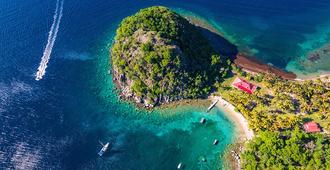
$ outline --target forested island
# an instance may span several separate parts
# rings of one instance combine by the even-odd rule
[[[121,93],[121,97],[128,99],[133,99],[136,103],[141,104],[147,107],[151,107],[176,100],[185,99],[205,98],[209,95],[214,84],[220,81],[225,77],[229,67],[228,61],[213,49],[209,42],[197,27],[191,24],[184,18],[167,8],[157,6],[143,9],[134,15],[124,19],[117,30],[114,43],[111,52],[113,71],[113,77]]]
[[[305,81],[297,81],[293,73],[285,73],[279,69],[259,63],[253,63],[244,68],[247,64],[236,63],[235,57],[223,55],[202,33],[200,29],[181,16],[165,7],[157,7],[143,9],[134,15],[124,19],[117,30],[115,40],[111,50],[113,77],[122,98],[134,101],[139,104],[148,108],[178,100],[185,99],[205,98],[211,95],[220,96],[234,106],[237,112],[243,115],[256,135],[252,140],[246,141],[243,150],[240,154],[240,163],[242,169],[330,169],[330,140],[327,132],[330,128],[330,84],[328,80],[317,79]],[[303,128],[307,122],[312,122],[320,126],[321,132],[312,133]],[[234,86],[237,79],[249,86],[240,89]],[[266,69],[253,68],[259,66]],[[241,57],[239,61],[246,61]]]

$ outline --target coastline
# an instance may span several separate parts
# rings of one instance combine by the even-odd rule
[[[285,79],[292,80],[296,79],[298,76],[293,72],[289,72],[267,64],[254,57],[244,54],[238,50],[238,45],[237,45],[230,41],[229,42],[226,35],[205,20],[201,17],[182,13],[179,14],[181,14],[190,22],[194,25],[205,29],[208,30],[224,39],[228,44],[221,44],[222,46],[226,46],[227,48],[231,48],[236,47],[234,48],[238,51],[232,50],[231,50],[225,54],[224,55],[228,56],[236,66],[240,67],[244,70],[248,72],[263,73],[271,73],[281,77]],[[213,44],[218,44],[222,42],[220,42],[213,42]],[[214,48],[221,48],[221,46],[217,47]],[[229,46],[228,43],[229,44],[233,46],[233,47]]]
[[[236,111],[234,106],[230,103],[223,99],[219,96],[210,96],[209,99],[213,100],[211,101],[219,100],[216,106],[218,109],[222,110],[225,116],[234,124],[235,128],[235,139],[232,145],[228,147],[228,151],[226,155],[224,162],[228,162],[233,169],[240,169],[240,161],[239,154],[242,152],[244,144],[249,140],[253,139],[254,135],[253,131],[249,129],[248,122],[242,114]],[[326,81],[330,81],[330,79],[326,77],[330,75],[330,74],[319,75],[317,76],[312,76],[308,78],[297,78],[296,74],[292,72],[286,72],[286,71],[264,63],[259,60],[249,56],[239,53],[233,57],[233,61],[236,65],[240,67],[245,71],[256,73],[271,73],[281,77],[284,79],[295,81],[315,80],[321,77],[321,79],[326,79]],[[160,106],[159,109],[175,109],[179,106],[184,105],[190,105],[195,106],[196,102],[198,103],[198,100],[184,100],[180,101],[176,101]],[[212,26],[207,26],[204,24],[196,24],[198,19],[193,20],[194,25],[202,27],[220,35],[221,36],[220,32],[215,29],[212,29]],[[203,105],[205,104],[203,101]]]
[[[244,149],[244,144],[248,141],[254,138],[254,133],[250,128],[249,130],[248,122],[242,114],[236,111],[234,106],[225,100],[220,96],[210,96],[209,99],[213,102],[218,101],[216,105],[214,106],[223,111],[223,112],[227,118],[229,118],[236,128],[235,129],[235,138],[233,144],[229,146],[225,155],[225,160],[223,161],[228,163],[224,164],[226,169],[235,169],[239,170],[241,169],[240,160],[240,154]]]
[[[207,29],[212,32],[217,34],[223,37],[225,37],[224,33],[219,30],[213,26],[213,25],[209,23],[209,21],[201,16],[190,11],[188,11],[181,9],[174,9],[174,11],[178,13],[178,14],[182,16],[194,25],[200,27]]]
[[[297,78],[293,80],[298,81],[306,81],[310,80],[314,81],[318,79],[319,79],[324,82],[330,82],[330,73],[326,73],[324,74],[318,75],[301,78]]]
[[[237,54],[233,60],[233,61],[237,66],[243,68],[241,69],[245,70],[258,73],[271,73],[281,77],[284,79],[293,80],[297,78],[297,76],[295,73],[291,72],[287,72],[281,69],[269,65],[264,63],[259,60],[243,54],[239,53],[240,54]]]
[[[257,59],[243,54],[239,53],[234,60],[234,64],[237,66],[242,68],[245,72],[256,73],[269,73],[274,74],[281,77],[281,78],[294,81],[306,81],[310,80],[314,81],[318,79],[319,79],[324,82],[330,82],[330,73],[316,74],[311,75],[304,77],[298,76],[300,75],[293,72],[288,72],[270,65],[263,63]]]
[[[253,131],[249,129],[248,122],[240,112],[235,111],[235,107],[231,104],[219,96],[210,96],[210,98],[213,102],[217,100],[218,100],[217,104],[215,106],[219,109],[223,111],[224,111],[225,115],[234,123],[236,127],[237,135],[236,137],[238,141],[243,141],[250,140],[254,137],[254,133]]]
[[[234,39],[223,30],[218,28],[208,20],[190,11],[186,11],[181,9],[175,9],[175,13],[176,12],[183,16],[190,22],[194,25],[201,27],[210,31],[222,37],[227,40],[238,48],[239,50],[239,53],[231,59],[238,66],[242,67],[245,71],[249,72],[260,73],[272,73],[281,77],[288,80],[296,80],[301,81],[308,80],[312,80],[329,76],[330,78],[330,72],[328,71],[324,72],[322,71],[315,73],[309,73],[306,75],[302,75],[301,73],[291,70],[281,69],[263,62],[259,59],[249,55],[241,54],[240,52],[247,52],[246,50],[242,50]],[[326,46],[327,50],[330,46]],[[325,81],[330,81],[329,79]]]

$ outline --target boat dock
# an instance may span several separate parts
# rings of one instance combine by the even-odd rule
[[[207,112],[211,111],[214,106],[218,103],[219,99],[218,99],[215,101],[208,107]]]

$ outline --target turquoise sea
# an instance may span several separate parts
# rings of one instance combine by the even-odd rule
[[[88,0],[31,0],[27,1],[13,0],[1,0],[0,6],[0,169],[113,169],[117,170],[136,169],[175,169],[179,162],[183,162],[187,169],[219,169],[223,165],[222,159],[225,151],[234,141],[235,127],[221,111],[215,110],[211,113],[205,113],[205,106],[182,106],[176,109],[149,112],[138,110],[132,104],[119,101],[109,73],[109,51],[117,26],[123,18],[136,12],[142,8],[155,5],[163,5],[185,14],[194,16],[213,26],[226,38],[241,50],[255,56],[263,61],[296,73],[301,77],[330,71],[330,53],[328,47],[330,40],[330,2],[326,0],[313,1],[309,0],[286,0],[269,1],[255,0],[251,1],[241,0],[193,0],[189,1],[167,0],[100,0],[96,1]],[[97,154],[101,146],[98,141],[110,142],[110,152],[101,158]],[[38,67],[45,68],[44,63],[48,64],[40,81],[35,80]],[[204,116],[208,122],[203,125],[198,122]],[[216,146],[211,145],[214,139],[219,139],[220,143]],[[312,55],[317,57],[313,61],[307,59]],[[206,158],[207,162],[201,162],[201,158]]]

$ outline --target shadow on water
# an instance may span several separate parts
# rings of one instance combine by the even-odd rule
[[[107,152],[106,151],[102,157],[105,158],[110,158],[122,153],[126,150],[122,149],[116,149],[110,148]]]
[[[211,43],[211,44],[215,51],[219,53],[220,55],[232,58],[238,54],[238,51],[237,46],[236,46],[228,41],[228,40],[218,34],[211,31],[205,28],[198,26],[196,26],[202,33]]]

